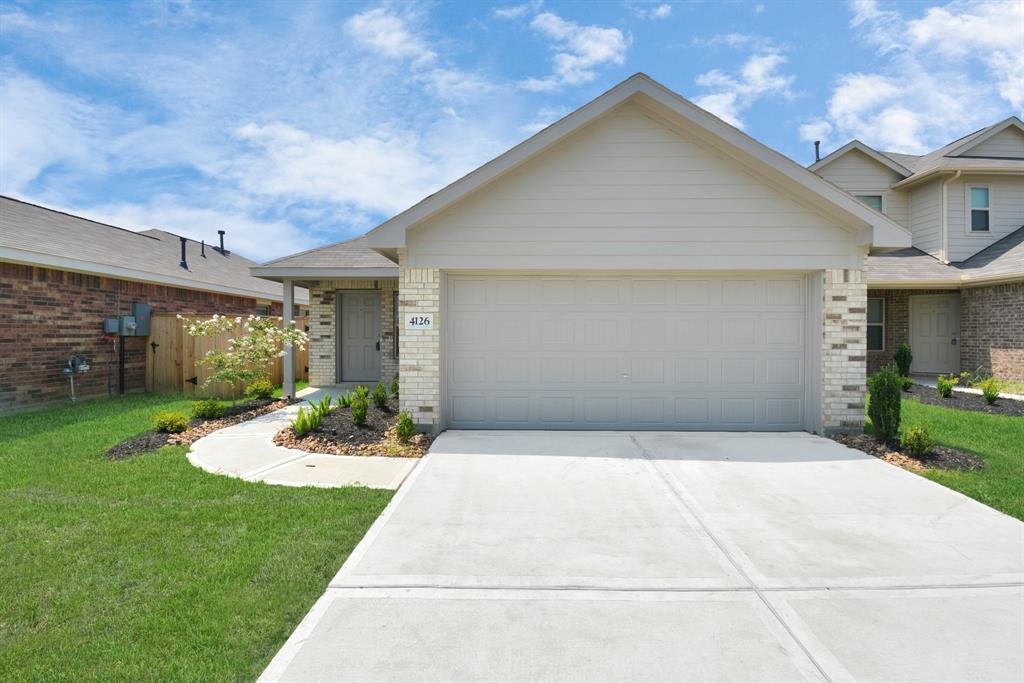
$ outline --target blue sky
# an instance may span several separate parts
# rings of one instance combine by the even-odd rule
[[[1000,0],[957,2],[552,2],[204,2],[200,0],[53,3],[26,1],[0,2],[0,192],[132,228],[158,227],[209,241],[223,227],[234,250],[260,261],[361,234],[640,70],[801,163],[812,162],[814,138],[828,151],[855,137],[884,150],[921,153],[1024,109],[1024,2]]]

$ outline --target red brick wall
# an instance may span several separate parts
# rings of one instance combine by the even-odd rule
[[[211,314],[246,314],[256,312],[255,299],[108,278],[0,262],[0,410],[65,399],[69,396],[68,382],[60,370],[72,354],[84,355],[91,361],[93,369],[76,377],[76,395],[106,395],[108,384],[108,360],[110,364],[110,385],[116,394],[118,386],[118,355],[111,342],[103,339],[102,322],[105,318],[130,314],[130,304],[135,301],[150,304],[154,313]],[[143,391],[145,383],[145,357],[148,339],[138,337],[125,339],[126,363],[125,391]]]
[[[960,317],[961,331],[961,365],[964,370],[995,376],[1005,381],[1024,382],[1024,282],[972,288],[962,290]]]

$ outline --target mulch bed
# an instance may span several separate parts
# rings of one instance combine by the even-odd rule
[[[919,460],[900,451],[899,445],[891,443],[884,444],[865,434],[849,434],[839,433],[831,436],[832,439],[847,446],[864,452],[908,470],[919,471],[930,469],[965,470],[976,470],[984,468],[984,462],[975,456],[943,445],[935,445],[926,459]]]
[[[188,429],[180,433],[172,434],[150,431],[123,441],[110,448],[106,453],[107,458],[113,460],[121,460],[143,453],[152,451],[168,445],[189,445],[206,435],[228,426],[249,420],[285,407],[290,403],[283,400],[273,399],[258,399],[226,407],[223,417],[209,420],[195,419],[191,420]]]
[[[371,403],[365,425],[357,426],[353,423],[349,409],[339,407],[323,418],[320,428],[304,437],[298,437],[290,426],[275,434],[274,443],[280,446],[316,453],[339,455],[408,457],[419,458],[427,453],[433,438],[424,434],[416,434],[406,442],[401,442],[395,434],[395,423],[398,411],[397,401],[390,400],[387,410],[381,410]]]
[[[1013,416],[1024,416],[1024,401],[1001,398],[996,400],[995,404],[989,406],[983,396],[954,391],[949,398],[942,398],[939,394],[937,389],[914,384],[909,391],[904,392],[904,397],[913,397],[922,403],[955,409],[989,413],[989,414]]]

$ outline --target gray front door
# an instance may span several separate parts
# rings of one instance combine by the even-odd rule
[[[356,291],[342,291],[337,298],[338,304],[337,318],[340,322],[339,338],[340,374],[339,381],[349,382],[358,381],[377,382],[380,378],[381,359],[379,344],[380,340],[381,296],[379,291]]]

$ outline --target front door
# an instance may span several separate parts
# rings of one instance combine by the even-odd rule
[[[339,291],[337,318],[340,323],[339,338],[340,374],[339,381],[348,382],[376,382],[380,380],[381,364],[380,350],[381,292],[373,290],[369,291]]]
[[[959,371],[960,362],[959,327],[959,294],[950,295],[919,295],[910,297],[910,334],[913,357],[912,372],[930,374],[951,373]]]

